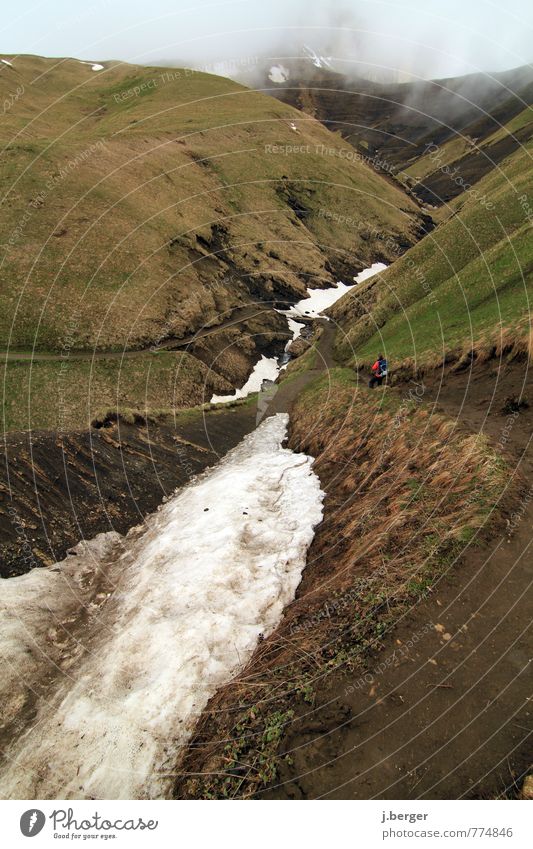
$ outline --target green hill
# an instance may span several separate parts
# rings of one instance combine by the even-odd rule
[[[58,352],[68,357],[71,379],[63,424],[84,427],[101,404],[100,393],[135,406],[161,396],[161,404],[197,403],[215,388],[243,381],[259,354],[286,337],[286,321],[270,308],[303,297],[306,285],[325,286],[354,274],[378,257],[385,260],[416,241],[425,220],[416,204],[367,165],[338,156],[338,139],[319,123],[289,106],[226,79],[185,69],[137,67],[111,61],[96,71],[78,60],[20,56],[0,70],[0,96],[4,103],[1,163],[2,217],[0,223],[2,286],[0,292],[0,348],[12,351]],[[40,363],[38,368],[20,362],[8,365],[4,403],[8,427],[57,427],[55,413],[64,364]],[[116,363],[103,360],[92,371],[74,361],[76,350],[121,351],[181,338],[230,318],[235,310],[251,302],[267,306],[258,332],[258,322],[243,320],[239,327],[217,333],[209,346],[192,345],[178,367],[169,369],[168,359],[144,355],[122,372],[125,388],[113,393]],[[90,376],[98,378],[88,406],[85,402]],[[142,370],[151,384],[143,394],[140,374]],[[34,394],[17,397],[25,386]]]
[[[420,222],[416,206],[366,166],[314,151],[335,145],[336,139],[324,127],[288,106],[222,78],[182,69],[146,68],[110,63],[97,73],[81,61],[21,57],[0,73],[1,97],[6,100],[21,85],[25,91],[7,110],[3,121],[2,182],[3,211],[0,240],[3,250],[0,336],[11,345],[60,350],[67,335],[72,347],[121,348],[194,331],[222,311],[249,299],[301,294],[306,278],[330,282],[337,269],[357,269],[373,257],[376,247],[355,226],[347,231],[322,214],[325,209],[380,228],[397,240],[413,239]]]
[[[343,360],[367,362],[382,348],[394,365],[406,361],[416,368],[474,354],[485,356],[514,348],[517,352],[529,350],[529,304],[533,286],[533,241],[530,236],[533,213],[533,196],[531,192],[531,161],[533,141],[527,140],[474,185],[445,205],[443,214],[448,216],[439,226],[377,278],[373,278],[339,301],[330,312],[342,328],[336,345]],[[512,134],[515,125],[505,130]],[[527,123],[522,115],[521,126]]]

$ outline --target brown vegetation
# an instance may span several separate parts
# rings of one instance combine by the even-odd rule
[[[387,390],[371,393],[357,388],[353,372],[336,369],[304,392],[293,410],[290,447],[316,456],[315,468],[327,492],[326,512],[308,556],[308,565],[295,601],[290,605],[279,628],[261,643],[253,659],[237,679],[220,691],[211,701],[180,764],[175,793],[179,797],[250,797],[275,779],[286,726],[313,698],[317,682],[336,669],[364,673],[367,650],[375,648],[403,608],[428,592],[434,580],[455,563],[467,544],[475,544],[480,528],[505,488],[506,467],[482,436],[461,435],[444,415],[432,415],[422,404],[422,391],[416,387],[402,401]]]

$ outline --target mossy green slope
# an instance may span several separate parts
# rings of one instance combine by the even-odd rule
[[[533,240],[531,236],[533,201],[531,174],[533,142],[530,141],[497,166],[476,185],[475,191],[465,192],[447,207],[448,219],[400,258],[385,272],[346,296],[332,308],[331,313],[341,327],[337,345],[342,360],[367,361],[383,348],[393,365],[409,359],[418,367],[428,363],[438,364],[451,353],[459,355],[480,346],[504,347],[510,336],[528,345],[530,302],[533,293]]]
[[[275,293],[300,294],[306,280],[332,282],[335,265],[356,270],[370,260],[378,247],[362,230],[339,228],[325,210],[348,216],[356,224],[375,226],[398,242],[413,241],[421,221],[415,204],[367,166],[322,154],[319,149],[336,144],[335,137],[316,121],[275,100],[223,78],[180,69],[138,67],[108,62],[100,72],[74,59],[52,60],[22,55],[0,72],[0,97],[12,99],[3,120],[1,245],[3,286],[0,295],[0,337],[6,345],[44,349],[97,347],[107,349],[143,344],[168,335],[183,335],[251,297],[269,299]]]

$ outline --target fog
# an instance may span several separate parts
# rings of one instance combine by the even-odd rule
[[[197,2],[193,0],[159,0],[155,5],[139,0],[3,0],[2,54],[35,53],[50,56],[74,56],[86,59],[116,59],[143,64],[182,64],[236,76],[239,68],[264,62],[266,56],[278,61],[302,55],[303,44],[320,55],[331,57],[332,66],[338,70],[377,78],[406,79],[450,76],[478,71],[497,71],[529,63],[532,59],[533,7],[529,0],[508,0],[504,3],[487,0],[354,0],[274,0],[265,3],[258,0],[220,0]]]

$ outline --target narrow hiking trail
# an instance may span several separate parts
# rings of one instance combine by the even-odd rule
[[[77,350],[68,348],[61,352],[32,350],[21,350],[13,349],[0,351],[0,361],[15,361],[19,360],[40,361],[62,361],[66,359],[91,360],[134,358],[160,351],[181,353],[182,349],[223,330],[237,325],[246,320],[258,317],[267,312],[272,311],[273,307],[256,303],[247,306],[236,308],[227,319],[212,327],[207,327],[182,338],[165,340],[159,343],[140,348],[111,351],[97,349],[91,350]]]
[[[503,407],[508,396],[533,398],[533,381],[523,365],[488,363],[459,374],[450,371],[425,378],[424,404],[453,418],[460,429],[484,433],[507,458],[516,474],[525,478],[523,502],[503,531],[479,546],[469,545],[461,557],[438,582],[429,596],[412,608],[384,639],[382,650],[374,652],[366,679],[332,674],[325,679],[317,695],[317,708],[294,722],[284,747],[293,764],[284,763],[278,783],[264,794],[266,798],[406,799],[514,796],[524,774],[531,768],[531,735],[533,728],[531,661],[533,656],[531,586],[533,575],[530,532],[533,525],[533,490],[532,409],[524,409],[511,416]]]

